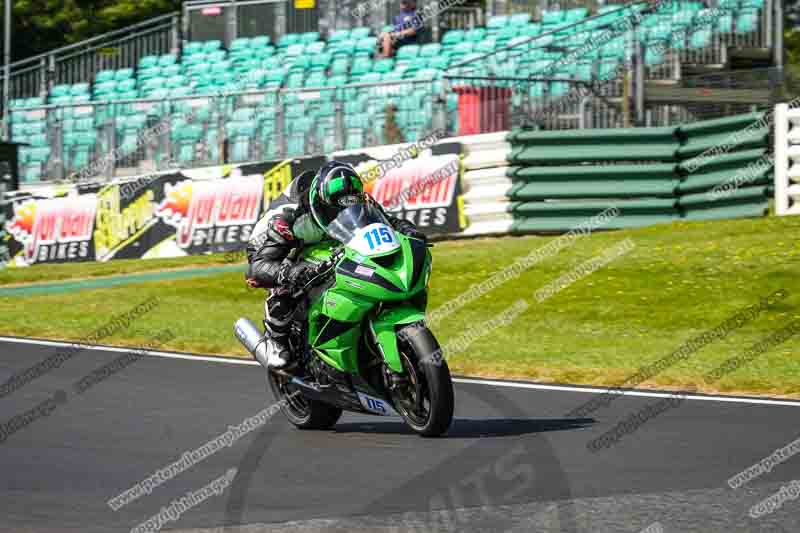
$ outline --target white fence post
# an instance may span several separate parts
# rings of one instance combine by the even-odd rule
[[[800,214],[800,109],[788,106],[789,104],[784,103],[776,105],[775,110],[774,161],[775,183],[775,211],[777,216],[794,215]]]

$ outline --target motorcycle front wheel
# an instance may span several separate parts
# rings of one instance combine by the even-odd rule
[[[390,395],[396,409],[409,427],[421,436],[430,437],[440,436],[448,430],[452,422],[454,407],[454,396],[452,380],[447,363],[444,359],[436,339],[427,327],[416,325],[405,327],[406,335],[398,335],[400,341],[400,358],[405,372],[401,383],[390,388]]]

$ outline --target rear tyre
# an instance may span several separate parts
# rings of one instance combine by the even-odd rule
[[[405,328],[406,335],[398,335],[398,339],[404,339],[400,343],[400,356],[405,372],[406,383],[389,390],[396,409],[410,427],[421,436],[430,437],[440,436],[448,430],[452,422],[454,407],[454,395],[452,381],[448,366],[441,354],[438,342],[427,327],[414,325]]]
[[[337,422],[341,416],[343,410],[318,401],[310,400],[304,397],[298,388],[271,371],[268,374],[268,381],[276,401],[280,402],[282,411],[288,420],[299,429],[324,430],[332,428]]]

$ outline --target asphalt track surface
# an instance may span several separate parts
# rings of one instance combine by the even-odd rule
[[[54,397],[59,402],[53,411],[11,434],[0,445],[0,532],[127,532],[188,491],[195,491],[234,467],[239,471],[225,491],[188,510],[163,530],[243,533],[305,531],[345,532],[390,531],[638,532],[643,530],[671,532],[800,531],[800,500],[785,502],[779,510],[756,520],[748,516],[749,508],[800,476],[800,454],[737,490],[727,487],[726,480],[800,436],[800,406],[688,400],[650,420],[608,449],[592,452],[586,444],[655,399],[626,396],[580,420],[563,416],[594,396],[581,390],[542,390],[460,381],[456,384],[456,418],[449,434],[442,439],[423,439],[409,432],[398,419],[345,414],[332,432],[296,431],[279,413],[260,428],[115,512],[106,501],[273,403],[259,366],[146,356],[79,395],[71,387],[83,377],[121,355],[111,351],[85,351],[55,369],[0,399],[0,424]],[[58,347],[0,342],[0,383],[58,351]]]

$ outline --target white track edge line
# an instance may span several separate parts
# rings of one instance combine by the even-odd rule
[[[454,383],[475,384],[502,387],[570,392],[579,392],[593,394],[605,394],[613,391],[616,395],[623,396],[661,398],[673,397],[677,393],[667,392],[632,390],[617,391],[613,389],[603,388],[514,382],[475,378],[453,378]],[[800,401],[735,397],[719,395],[687,395],[683,398],[689,400],[786,406],[800,407]],[[252,360],[231,358],[227,357],[214,357],[158,351],[142,351],[141,354],[156,357],[209,362],[227,364],[258,366],[259,362]],[[0,342],[38,345],[42,346],[65,347],[77,344],[68,342],[50,341],[0,336]],[[85,350],[121,353],[127,353],[137,348],[133,347],[128,348],[97,345],[93,346],[81,346]]]

